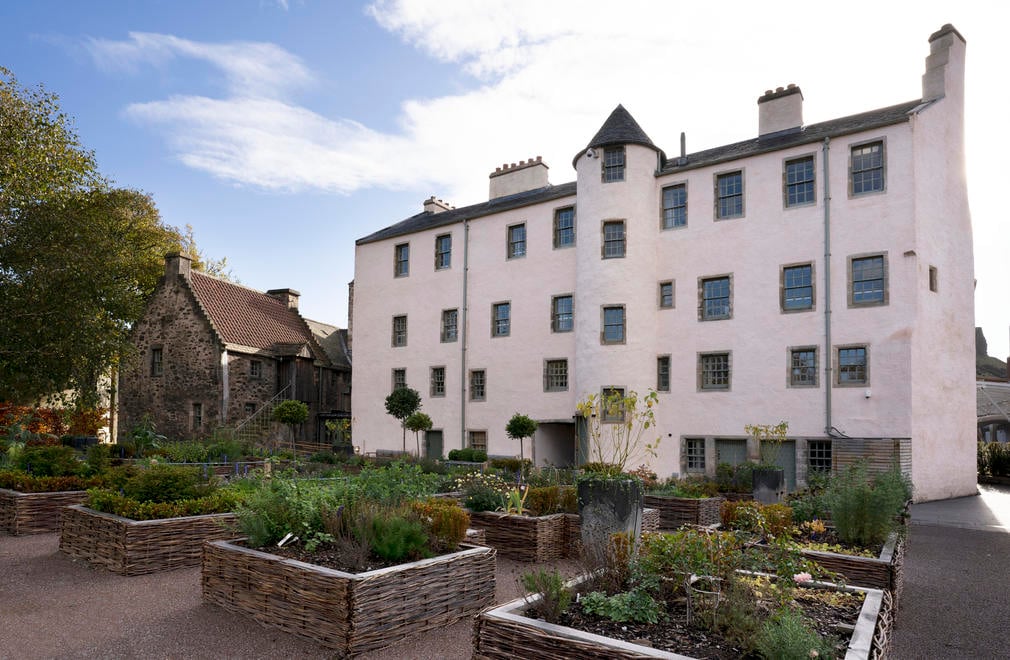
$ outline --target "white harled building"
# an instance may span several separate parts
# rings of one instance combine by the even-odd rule
[[[435,425],[423,449],[436,456],[463,445],[485,448],[493,455],[519,455],[519,446],[505,435],[506,420],[519,411],[541,422],[534,442],[537,463],[563,465],[581,461],[578,399],[609,389],[658,390],[659,455],[648,462],[661,476],[714,471],[717,463],[745,460],[745,424],[789,422],[789,440],[780,457],[791,486],[803,483],[809,470],[844,465],[863,455],[882,465],[896,459],[910,472],[920,501],[975,493],[973,256],[964,162],[964,38],[949,24],[931,36],[920,99],[811,125],[802,123],[802,92],[792,84],[759,97],[757,137],[696,153],[665,154],[621,105],[572,161],[576,181],[553,186],[540,157],[503,166],[491,174],[489,200],[457,209],[433,197],[419,213],[357,241],[352,304],[354,442],[365,451],[401,448],[400,426],[384,410],[383,399],[398,384],[417,388]]]

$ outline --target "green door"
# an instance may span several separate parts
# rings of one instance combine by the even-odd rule
[[[786,488],[788,493],[796,490],[796,442],[789,440],[784,442],[778,447],[777,456],[775,455],[776,449],[772,447],[767,448],[763,454],[771,459],[771,461],[783,469]]]
[[[735,466],[747,461],[746,439],[734,439],[716,438],[716,463],[727,463],[730,465]]]
[[[438,459],[442,458],[443,452],[443,432],[440,430],[430,430],[425,433],[425,457],[432,459]]]

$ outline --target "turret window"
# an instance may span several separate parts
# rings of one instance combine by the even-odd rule
[[[625,177],[625,148],[622,146],[604,149],[603,160],[602,180],[604,183],[624,181]]]

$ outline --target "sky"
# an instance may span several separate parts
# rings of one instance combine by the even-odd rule
[[[919,98],[929,34],[951,22],[967,40],[966,103],[967,175],[975,245],[976,323],[984,328],[991,356],[1010,356],[1010,255],[1001,166],[1010,146],[1005,128],[1010,99],[1005,31],[1010,5],[994,1],[846,2],[666,2],[387,0],[368,2],[305,0],[6,0],[0,7],[0,65],[12,70],[22,84],[54,92],[107,179],[152,195],[166,224],[193,227],[197,244],[209,258],[226,257],[233,277],[255,289],[295,288],[304,316],[344,327],[347,319],[347,285],[354,276],[354,240],[420,212],[423,200],[433,195],[459,207],[487,200],[488,174],[502,164],[542,155],[554,185],[575,180],[571,160],[621,102],[658,146],[677,154],[682,130],[690,153],[757,136],[757,98],[767,89],[794,83],[804,90],[804,122],[810,124]]]

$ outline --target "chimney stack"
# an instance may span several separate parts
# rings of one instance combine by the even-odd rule
[[[266,294],[279,300],[285,304],[290,309],[298,310],[298,303],[300,295],[298,291],[288,288],[278,289],[268,290]]]
[[[962,35],[950,24],[945,24],[942,28],[929,37],[931,53],[926,59],[926,70],[922,78],[922,101],[930,101],[954,94],[959,98],[963,98],[963,86],[966,42]]]
[[[440,199],[436,199],[434,195],[423,202],[423,212],[438,213],[455,208],[448,203]]]
[[[802,111],[803,96],[799,87],[794,84],[789,84],[786,88],[780,87],[773,91],[768,89],[758,100],[759,110],[759,137],[788,130],[798,130],[803,126]]]
[[[190,278],[192,258],[188,255],[183,254],[176,252],[166,254],[165,261],[165,274],[168,279],[175,278],[180,276],[186,279]]]
[[[537,156],[535,160],[531,158],[524,162],[504,164],[489,175],[489,199],[494,199],[549,186],[548,175],[548,167],[542,160],[542,156]]]

